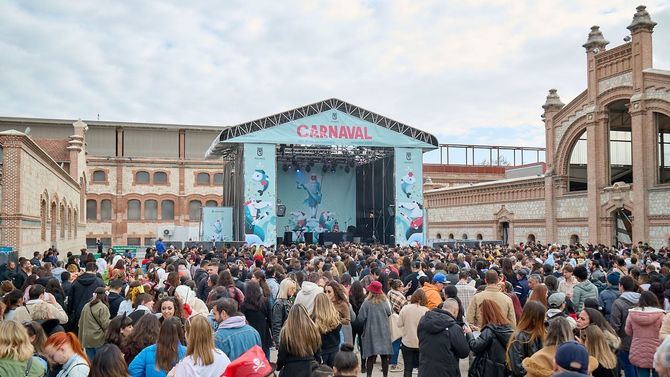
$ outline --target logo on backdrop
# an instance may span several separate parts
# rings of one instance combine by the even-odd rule
[[[410,152],[406,152],[406,160],[411,161],[412,159],[412,153]]]
[[[262,157],[264,152],[262,147],[257,147],[257,151],[256,152],[257,156],[261,157],[261,155]]]
[[[331,117],[333,121],[337,121],[338,119],[337,112],[333,112],[331,115]]]

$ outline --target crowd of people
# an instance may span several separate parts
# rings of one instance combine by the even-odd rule
[[[602,245],[559,245],[532,243],[507,246],[399,247],[347,244],[327,246],[301,245],[272,247],[249,246],[212,249],[149,247],[141,258],[109,251],[94,254],[84,250],[63,255],[54,249],[0,265],[0,376],[113,377],[214,376],[371,376],[374,370],[411,375],[461,377],[461,359],[466,359],[468,377],[532,377],[565,376],[624,377],[670,376],[670,276],[670,249],[656,250],[643,243],[615,248]]]

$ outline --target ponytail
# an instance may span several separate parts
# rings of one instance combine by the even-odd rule
[[[51,346],[56,348],[60,347],[66,343],[68,343],[76,354],[86,361],[86,363],[90,366],[90,361],[86,355],[77,337],[78,336],[71,332],[59,332],[49,336],[45,344],[45,348]]]

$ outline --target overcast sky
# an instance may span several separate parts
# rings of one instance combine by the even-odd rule
[[[585,53],[582,47],[591,25],[598,24],[612,47],[621,44],[638,3],[624,0],[568,1],[489,0],[485,1],[352,1],[129,1],[4,1],[0,1],[0,116],[95,119],[108,120],[198,124],[220,126],[232,125],[329,98],[335,97],[437,135],[439,142],[544,146],[544,132],[540,116],[548,88],[556,88],[565,104],[585,88]],[[670,2],[650,0],[645,3],[657,25],[654,34],[654,67],[670,69]]]

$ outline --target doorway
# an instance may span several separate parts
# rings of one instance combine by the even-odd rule
[[[632,215],[630,211],[626,209],[623,208],[615,210],[613,214],[614,218],[614,241],[617,246],[627,246],[632,244]]]

